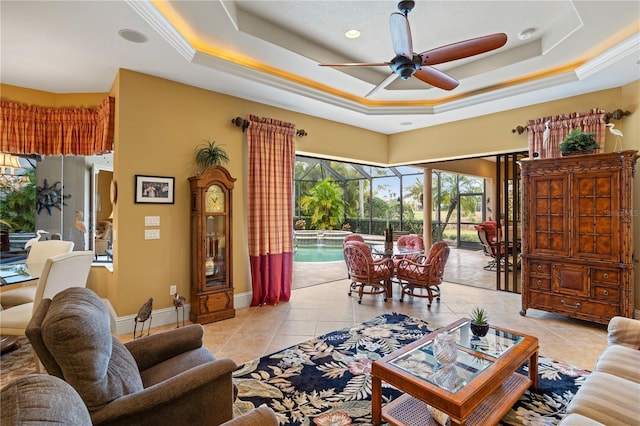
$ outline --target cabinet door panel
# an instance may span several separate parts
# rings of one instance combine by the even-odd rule
[[[584,266],[576,265],[564,265],[554,264],[552,276],[553,284],[553,291],[558,293],[576,296],[590,296],[589,279],[589,268]]]
[[[606,260],[618,260],[620,255],[617,247],[616,240],[619,236],[618,221],[611,212],[616,210],[619,203],[618,198],[618,192],[617,175],[606,172],[575,174],[573,181],[574,194],[578,194],[574,199],[574,215],[578,218],[574,223],[574,233],[572,255],[581,257]]]
[[[569,255],[569,221],[568,180],[567,175],[561,176],[537,176],[532,178],[533,189],[532,193],[533,199],[531,204],[532,208],[531,217],[535,225],[536,232],[532,237],[532,243],[531,252],[536,253],[547,253],[559,255]]]

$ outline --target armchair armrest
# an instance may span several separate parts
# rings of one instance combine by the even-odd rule
[[[193,324],[188,326],[148,336],[131,341],[124,344],[134,358],[140,371],[146,370],[146,369],[169,359],[179,354],[202,347],[203,341],[203,327],[199,324]]]
[[[158,425],[166,424],[219,425],[233,418],[233,390],[232,373],[238,366],[230,359],[220,359],[190,369],[176,376],[138,392],[121,397],[111,402],[101,409],[91,413],[92,423],[113,425],[120,424]]]
[[[619,344],[637,349],[640,349],[640,321],[634,319],[617,316],[611,319],[608,325],[608,341],[609,345]]]
[[[243,415],[224,423],[222,426],[278,426],[278,419],[274,411],[266,405],[262,405]]]

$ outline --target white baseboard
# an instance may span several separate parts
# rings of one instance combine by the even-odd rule
[[[117,336],[132,333],[134,329],[136,314],[118,317],[108,299],[103,299],[109,310],[110,314],[110,324],[111,332]],[[153,310],[151,317],[144,325],[146,331],[149,326],[152,329],[156,327],[168,325],[176,323],[176,310],[173,306],[161,309]],[[234,295],[234,309],[249,307],[252,296],[252,292],[248,292]],[[184,318],[186,324],[189,320],[190,304],[184,304]],[[183,314],[182,309],[178,309],[178,323],[182,325]],[[136,329],[137,334],[143,324],[137,324]]]

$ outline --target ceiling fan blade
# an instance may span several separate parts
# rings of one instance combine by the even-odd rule
[[[347,63],[325,64],[319,64],[319,66],[338,67],[363,67],[384,66],[390,66],[392,62],[384,62],[380,63]]]
[[[446,90],[453,90],[459,85],[458,81],[441,71],[429,66],[424,66],[418,70],[414,74],[414,76],[424,82],[433,86]]]
[[[390,29],[393,46],[395,54],[403,56],[409,59],[413,59],[413,50],[411,33],[409,23],[407,18],[405,15],[396,12],[391,14],[390,19]]]
[[[387,78],[375,87],[369,92],[365,95],[365,98],[370,96],[389,85],[390,84],[399,76],[395,72],[391,74],[387,77]]]
[[[488,35],[455,43],[440,47],[420,53],[422,59],[421,66],[433,65],[456,60],[487,52],[502,47],[507,41],[507,36],[503,33]]]

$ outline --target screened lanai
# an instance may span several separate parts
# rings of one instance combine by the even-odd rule
[[[341,189],[340,195],[344,202],[344,211],[340,222],[330,229],[347,229],[356,233],[382,235],[389,223],[395,231],[423,234],[424,214],[423,203],[425,168],[408,166],[381,167],[300,156],[296,156],[294,218],[298,228],[315,229],[308,213],[299,201],[310,193],[317,183],[329,179]],[[486,219],[486,184],[484,178],[433,170],[431,177],[432,184],[431,193],[433,202],[431,212],[433,241],[447,239],[458,246],[473,245],[477,246],[479,242],[473,226]]]
[[[303,156],[296,156],[294,195],[294,226],[297,230],[306,229],[346,230],[367,235],[382,236],[389,224],[395,232],[424,234],[424,223],[429,224],[432,242],[444,240],[453,248],[483,251],[475,226],[485,221],[498,221],[504,229],[515,229],[519,226],[520,214],[518,169],[516,163],[523,153],[498,155],[491,157],[415,166],[382,167]],[[318,226],[313,219],[313,213],[302,200],[327,196],[333,208],[344,199],[343,208],[335,222]],[[496,288],[518,292],[517,269],[498,271]],[[424,197],[425,177],[429,187],[431,197]],[[430,214],[425,214],[424,202],[431,200]],[[329,190],[328,185],[338,189],[329,196],[325,191]],[[512,232],[510,238],[517,238]]]

